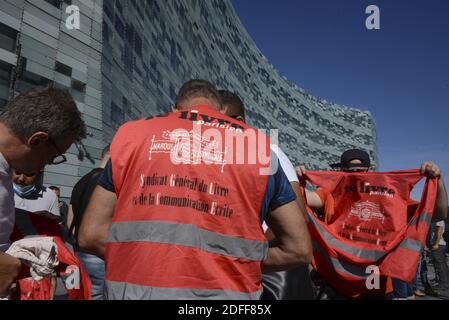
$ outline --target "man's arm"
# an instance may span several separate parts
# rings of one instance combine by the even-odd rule
[[[443,237],[444,229],[444,227],[440,225],[437,225],[436,238],[434,246],[433,244],[432,250],[438,250],[439,248],[439,244]]]
[[[436,201],[434,209],[434,214],[433,216],[435,220],[444,220],[447,218],[448,204],[448,198],[446,188],[442,177],[440,177],[438,184]]]
[[[0,298],[4,298],[8,296],[10,287],[18,276],[21,269],[21,264],[20,260],[5,253],[0,252]]]
[[[300,210],[303,215],[306,222],[307,223],[308,222],[308,218],[306,206],[306,201],[302,192],[301,191],[301,190],[299,182],[292,182],[290,183],[292,187],[292,188],[295,193],[296,197],[296,201],[298,205]]]
[[[67,226],[69,229],[70,230],[72,226],[74,216],[73,213],[73,208],[71,204],[70,204],[68,208],[67,217]]]
[[[263,272],[269,272],[286,270],[302,264],[310,264],[312,257],[312,250],[311,241],[304,217],[296,201],[292,201],[270,211],[267,218],[267,223],[276,238],[276,244],[268,249],[268,255],[266,259],[263,263]]]
[[[81,248],[96,255],[103,259],[109,230],[112,221],[112,217],[114,212],[117,199],[116,194],[103,188],[102,186],[97,186],[93,193],[83,217],[78,236],[78,243]]]
[[[299,182],[290,182],[290,184],[293,190],[296,195],[296,200],[300,210],[300,212],[304,217],[306,223],[308,222],[308,218],[307,211],[305,205],[305,200],[303,195],[301,191]],[[275,240],[275,237],[273,233],[269,227],[266,232],[266,236],[268,241],[271,242]]]
[[[310,192],[306,190],[306,205],[314,211],[319,211],[323,209],[324,205],[323,201],[321,199],[318,194],[314,192]],[[304,175],[306,174],[306,170],[305,166],[297,166],[296,169],[297,174],[300,181],[302,180]]]
[[[433,217],[433,221],[438,221],[447,219],[448,203],[448,198],[445,185],[442,177],[440,168],[433,162],[428,161],[423,163],[420,170],[422,174],[431,179],[439,178],[437,190],[437,196],[434,209]]]

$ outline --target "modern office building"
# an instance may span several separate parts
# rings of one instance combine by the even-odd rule
[[[87,153],[94,159],[98,159],[103,146],[109,142],[118,126],[126,121],[168,111],[173,104],[176,92],[184,82],[192,78],[207,79],[218,86],[238,93],[246,103],[248,123],[260,128],[279,129],[279,143],[294,163],[302,163],[313,169],[327,169],[329,163],[338,161],[341,152],[349,148],[358,147],[367,150],[377,165],[376,131],[374,120],[370,113],[324,101],[307,93],[284,77],[267,61],[243,26],[229,0],[5,0],[0,0],[0,106],[15,94],[32,85],[52,83],[70,88],[86,120],[89,136],[85,143]],[[74,183],[94,165],[85,157],[79,160],[77,147],[73,146],[69,151],[69,163],[47,168],[44,182],[63,186],[63,195],[68,196]],[[81,13],[81,30],[68,30],[65,25],[65,7],[70,4],[79,6]]]

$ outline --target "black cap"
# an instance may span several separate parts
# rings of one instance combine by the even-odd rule
[[[360,167],[364,167],[368,168],[371,166],[369,154],[366,152],[362,150],[358,149],[352,149],[344,152],[341,156],[341,158],[340,163],[333,164],[329,165],[333,168],[343,168]],[[349,162],[356,159],[361,161],[361,163],[359,164],[352,164]]]

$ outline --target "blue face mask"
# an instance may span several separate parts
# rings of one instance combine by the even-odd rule
[[[24,197],[26,197],[32,194],[37,190],[36,185],[32,184],[34,185],[24,186],[24,187],[14,184],[13,183],[14,192],[19,196],[23,198]]]

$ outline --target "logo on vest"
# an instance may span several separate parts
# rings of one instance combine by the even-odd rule
[[[226,162],[225,158],[227,151],[227,147],[224,147],[224,151],[221,151],[219,143],[215,140],[204,137],[193,130],[189,131],[182,129],[177,129],[172,131],[164,131],[160,139],[156,139],[155,135],[153,136],[149,152],[149,160],[152,160],[152,155],[156,153],[163,153],[170,154],[171,161],[175,164],[199,164],[203,163],[208,164],[217,164],[221,166],[221,172],[223,173]]]
[[[383,224],[384,223],[385,217],[383,213],[382,212],[381,206],[378,204],[367,201],[359,201],[352,205],[350,212],[350,216],[354,216],[358,218],[362,221],[372,221],[372,219],[380,220]]]
[[[370,185],[370,183],[366,182],[362,182],[358,185],[354,184],[355,185],[350,185],[345,187],[345,191],[347,192],[351,192],[355,193],[357,192],[371,195],[372,196],[383,196],[391,198],[393,198],[395,194],[395,190],[389,188],[384,186],[378,186]]]

